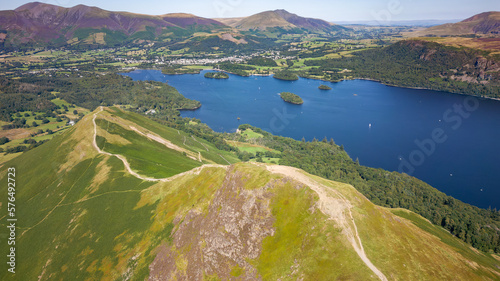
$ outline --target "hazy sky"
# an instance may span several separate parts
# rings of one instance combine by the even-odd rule
[[[330,21],[373,20],[383,21],[394,20],[443,19],[464,19],[480,12],[500,10],[500,1],[496,0],[405,0],[345,0],[341,1],[335,0],[308,0],[304,1],[288,0],[177,0],[138,0],[134,1],[114,0],[42,0],[41,2],[67,7],[71,7],[80,4],[99,7],[103,9],[115,11],[125,11],[155,15],[176,12],[182,12],[191,13],[199,16],[212,18],[223,17],[235,17],[246,16],[266,10],[283,9],[302,16],[319,18]],[[11,10],[31,1],[21,0],[0,0],[0,10]]]

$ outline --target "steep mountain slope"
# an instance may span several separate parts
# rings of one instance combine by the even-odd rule
[[[295,14],[287,12],[286,10],[282,9],[278,10],[273,11],[280,16],[288,22],[296,26],[301,28],[312,29],[326,30],[330,29],[334,25],[330,23],[320,19],[309,18],[301,17]]]
[[[89,114],[66,133],[41,146],[26,153],[0,167],[1,198],[7,198],[7,168],[16,167],[17,240],[16,245],[17,262],[15,275],[3,270],[0,274],[1,280],[117,280],[169,280],[174,278],[182,280],[275,280],[279,279],[328,280],[336,279],[359,280],[494,280],[500,278],[500,261],[487,254],[478,252],[412,213],[401,210],[391,210],[375,206],[350,185],[325,180],[291,167],[248,163],[221,165],[230,156],[199,139],[194,139],[185,133],[161,126],[141,116],[112,107]],[[163,166],[160,170],[174,167],[178,170],[167,176],[155,173],[154,167],[142,167],[139,160],[154,161],[152,166]],[[6,207],[2,202],[1,225],[5,228]],[[1,243],[0,250],[7,253],[7,243]],[[197,162],[189,156],[200,155]],[[5,254],[0,260],[5,264]],[[197,167],[189,171],[191,164]]]
[[[469,18],[457,23],[452,23],[435,26],[417,32],[411,35],[418,36],[427,36],[432,35],[437,36],[470,35],[468,34],[488,35],[497,37],[500,36],[500,12],[494,11],[490,11],[475,15]]]
[[[332,31],[341,29],[345,29],[345,28],[332,24],[320,19],[306,18],[293,14],[281,9],[282,10],[267,11],[239,19],[220,19],[231,26],[241,30],[264,30],[268,28],[277,27],[286,29],[299,28],[314,31]]]
[[[12,11],[0,11],[0,31],[5,34],[7,41],[13,44],[23,44],[32,42],[63,43],[71,39],[82,40],[96,33],[102,33],[105,43],[112,43],[135,38],[153,38],[169,32],[178,32],[178,30],[192,31],[217,29],[226,26],[214,20],[202,18],[188,14],[170,14],[159,16],[153,16],[121,12],[114,12],[103,10],[99,8],[80,5],[71,8],[67,8],[36,2],[24,5]]]

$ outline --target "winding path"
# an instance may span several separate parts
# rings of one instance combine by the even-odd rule
[[[99,111],[95,113],[92,120],[94,128],[93,146],[99,154],[107,155],[116,157],[122,161],[127,171],[133,176],[142,180],[146,181],[159,182],[163,182],[170,181],[188,174],[199,174],[200,171],[206,167],[218,167],[227,168],[226,166],[213,164],[206,164],[188,171],[166,178],[161,178],[161,179],[145,177],[137,173],[131,169],[130,165],[124,156],[118,154],[114,154],[103,151],[98,147],[96,139],[97,135],[97,126],[95,120],[98,114],[103,111],[103,107],[99,107]]]
[[[266,167],[270,172],[284,175],[300,182],[306,185],[318,194],[319,198],[319,207],[322,212],[333,219],[342,227],[344,235],[345,235],[362,261],[375,273],[380,280],[387,281],[386,276],[370,261],[365,252],[357,230],[356,224],[352,215],[351,210],[352,207],[349,201],[339,192],[333,189],[320,184],[317,182],[312,180],[297,169],[292,167],[275,165],[267,165]],[[332,192],[336,196],[330,196]]]
[[[107,155],[116,157],[122,161],[127,171],[133,176],[142,180],[154,182],[164,182],[171,181],[179,177],[190,174],[198,174],[206,167],[216,167],[223,168],[227,170],[227,166],[214,164],[206,164],[188,171],[166,178],[157,179],[155,178],[150,178],[142,176],[132,170],[128,162],[124,156],[116,154],[112,154],[101,150],[97,145],[96,139],[97,133],[97,126],[95,120],[98,114],[103,111],[103,107],[99,107],[99,111],[95,113],[92,120],[94,128],[94,133],[92,143],[93,146],[99,154]],[[62,206],[79,203],[98,197],[108,194],[112,193],[139,192],[135,190],[123,191],[110,192],[84,199],[81,199],[75,202],[63,204],[62,203],[78,181],[76,180],[65,195],[61,199],[56,206],[55,206],[37,223],[30,227],[28,227],[19,235],[22,236],[35,227],[39,225],[43,222],[52,214],[54,210]],[[80,175],[82,177],[85,172]],[[91,165],[86,168],[88,169]],[[201,158],[201,154],[199,157]]]

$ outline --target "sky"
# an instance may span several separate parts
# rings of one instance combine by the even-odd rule
[[[403,0],[305,0],[224,0],[141,0],[135,1],[119,0],[39,0],[39,2],[67,7],[71,7],[80,4],[91,6],[96,6],[103,9],[113,11],[125,11],[144,14],[155,15],[178,12],[189,13],[208,18],[220,18],[248,16],[260,12],[268,10],[281,9],[306,17],[320,18],[329,21],[378,21],[383,22],[409,20],[427,20],[431,19],[444,20],[464,19],[479,13],[487,11],[500,11],[500,1],[496,0]],[[0,10],[11,10],[31,1],[21,0],[0,0]]]

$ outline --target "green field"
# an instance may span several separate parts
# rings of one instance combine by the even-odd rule
[[[236,147],[241,151],[243,151],[251,153],[255,155],[258,152],[263,152],[270,151],[276,153],[278,153],[278,151],[271,149],[267,147],[249,143],[233,141],[229,141],[229,144]],[[252,133],[256,134],[261,135],[259,134],[254,132]],[[247,129],[250,130],[252,129]]]
[[[38,141],[48,140],[53,138],[53,137],[62,133],[70,127],[64,118],[68,118],[71,120],[76,120],[80,118],[78,114],[74,114],[73,111],[77,110],[79,114],[86,115],[91,112],[87,109],[71,105],[65,101],[58,98],[51,100],[51,102],[58,106],[65,106],[69,108],[67,112],[61,109],[58,109],[61,114],[55,113],[61,117],[62,121],[57,122],[57,118],[51,117],[44,117],[46,113],[42,112],[24,111],[17,114],[12,114],[12,119],[17,119],[24,118],[26,121],[26,127],[17,129],[17,133],[12,137],[10,142],[0,145],[0,148],[5,150],[19,146],[30,146],[22,142],[26,140],[31,139]],[[0,158],[0,163],[2,163],[13,158],[13,155],[8,155],[3,154]],[[50,122],[44,123],[40,120],[35,119],[34,117],[45,118]],[[7,130],[3,130],[2,134],[13,135]],[[0,125],[5,125],[10,124],[7,122],[2,122]],[[14,156],[18,156],[20,154],[15,152]],[[51,130],[51,135],[46,131]],[[32,125],[36,122],[36,126]],[[26,113],[29,116],[25,116]]]
[[[245,131],[241,132],[241,135],[245,136],[248,139],[253,139],[262,138],[263,136],[264,135],[255,132],[251,129],[246,129]]]
[[[486,253],[481,255],[477,255],[477,251],[462,241],[450,235],[448,231],[441,227],[434,225],[424,218],[419,215],[404,209],[391,209],[390,211],[394,214],[398,216],[409,220],[418,227],[423,230],[437,237],[444,243],[455,249],[459,253],[465,257],[471,259],[479,259],[482,264],[493,267],[497,264],[491,254],[492,253]]]

